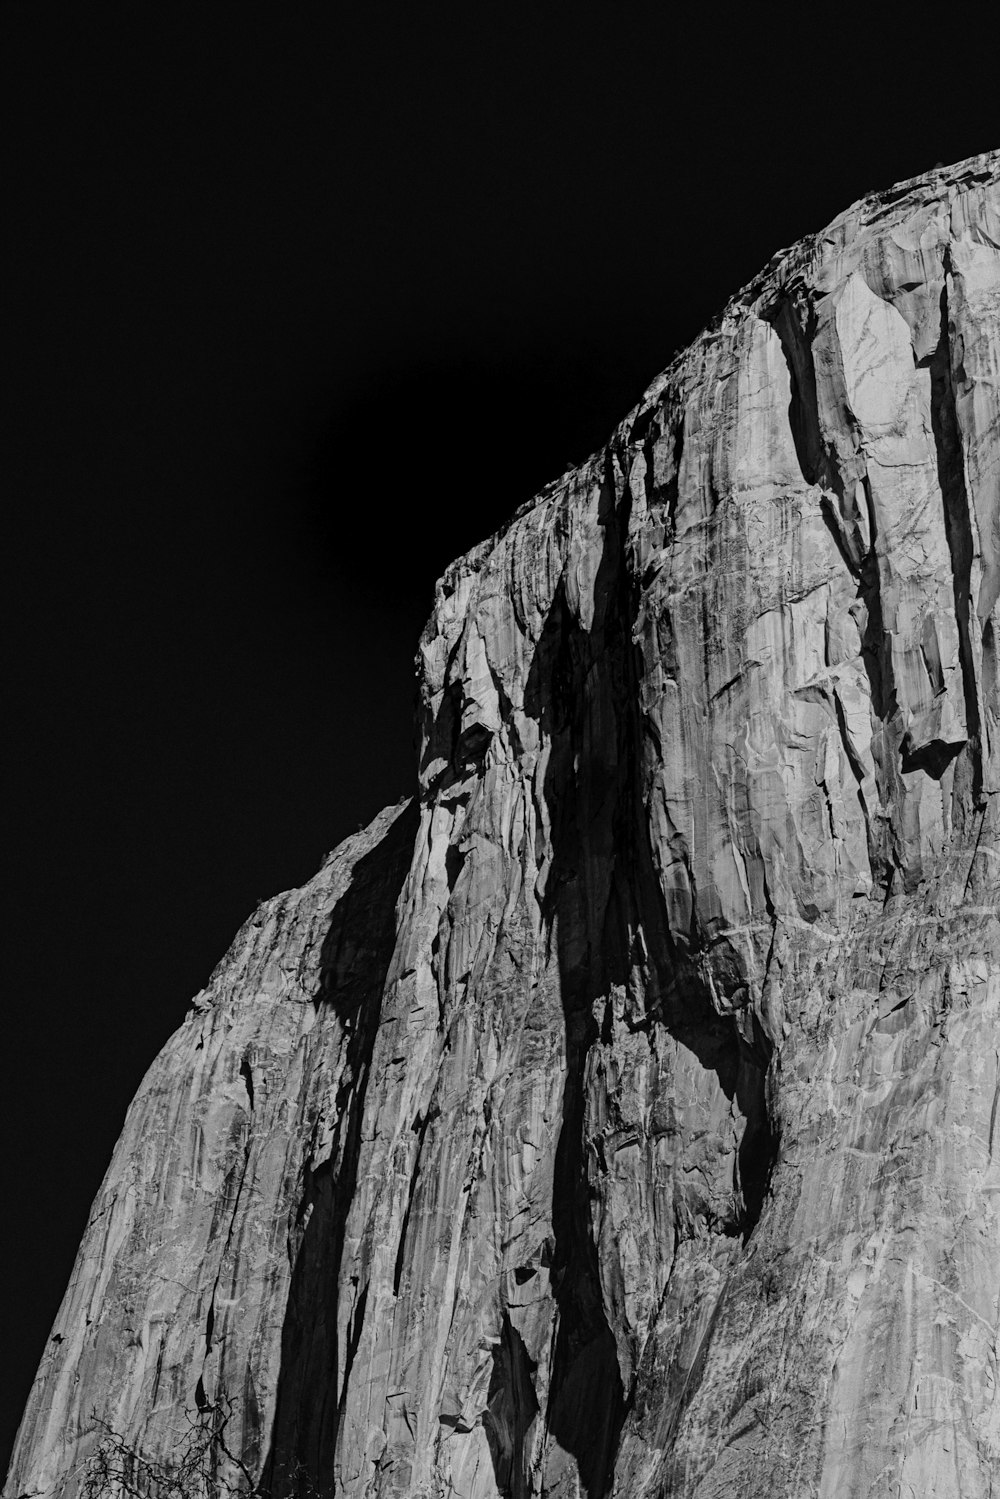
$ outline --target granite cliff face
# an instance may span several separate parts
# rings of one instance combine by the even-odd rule
[[[169,1456],[191,1407],[232,1399],[243,1461],[276,1494],[486,1496],[984,1496],[1000,1475],[1000,1126],[1000,694],[996,645],[1000,576],[1000,156],[990,154],[870,197],[773,262],[655,383],[599,454],[549,487],[443,577],[419,653],[423,721],[419,803],[390,810],[336,851],[309,885],[260,907],[141,1086],[98,1199],[20,1433],[6,1495],[76,1495],[96,1440],[93,1411],[149,1453]]]

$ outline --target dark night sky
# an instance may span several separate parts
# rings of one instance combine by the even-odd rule
[[[962,70],[950,67],[948,30],[907,32],[896,10],[825,11],[826,34],[802,31],[803,8],[746,7],[735,24],[718,7],[604,3],[473,6],[181,5],[6,3],[0,12],[3,190],[3,455],[8,754],[4,1144],[1,1465],[67,1278],[86,1216],[136,1084],[258,898],[306,880],[327,849],[413,785],[412,658],[439,571],[546,481],[599,445],[657,371],[779,247],[820,226],[866,190],[1000,144],[990,48],[962,47]]]

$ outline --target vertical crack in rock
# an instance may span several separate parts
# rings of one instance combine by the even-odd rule
[[[800,283],[788,288],[774,306],[764,310],[764,315],[778,335],[789,373],[791,397],[788,410],[788,419],[798,464],[807,484],[832,492],[836,503],[824,495],[823,512],[846,563],[853,573],[860,572],[866,548],[859,540],[857,528],[845,512],[847,506],[845,484],[832,445],[822,436],[813,345],[817,327],[816,311],[807,288]]]
[[[871,867],[877,881],[889,895],[898,873],[906,885],[911,884],[921,871],[909,867],[904,849],[900,812],[905,795],[901,779],[903,764],[902,733],[892,658],[891,641],[884,620],[882,584],[878,552],[878,528],[867,475],[861,480],[871,520],[871,547],[861,563],[858,597],[864,607],[864,627],[861,633],[862,661],[868,678],[872,719],[872,748],[880,812],[884,809],[890,815],[878,815],[873,826],[869,820],[869,831],[874,834],[869,850]]]
[[[227,1178],[220,1207],[229,1204],[229,1181],[238,1171],[238,1180],[229,1211],[223,1250],[210,1295],[205,1323],[204,1356],[195,1391],[196,1409],[205,1409],[205,1377],[208,1372],[207,1363],[213,1352],[216,1315],[216,1304],[224,1271],[231,1266],[231,1255],[234,1235],[240,1223],[239,1211],[247,1175],[251,1165],[251,1124],[243,1121],[239,1126],[244,1137],[240,1157]],[[215,1399],[227,1394],[223,1384],[214,1390]],[[210,1237],[215,1238],[218,1232],[218,1208]]]
[[[634,642],[635,623],[640,614],[640,581],[635,575],[627,547],[632,505],[626,486],[617,525],[620,533],[614,637],[620,657],[621,816],[616,820],[616,912],[629,909],[632,921],[619,920],[629,958],[624,984],[634,988],[637,967],[644,972],[646,991],[641,1000],[648,1016],[691,1050],[743,1117],[744,1126],[734,1164],[734,1216],[720,1222],[721,1231],[750,1239],[762,1210],[778,1148],[777,1134],[767,1105],[766,1080],[773,1048],[755,1016],[749,1019],[751,1044],[743,1037],[737,1015],[720,1016],[698,966],[712,939],[700,927],[696,877],[685,859],[686,876],[691,892],[691,924],[684,947],[671,936],[670,921],[654,862],[649,811],[642,794],[647,778],[643,755],[651,745],[656,763],[666,753],[655,727],[640,709],[642,657]],[[683,442],[683,414],[676,421],[670,478],[661,498],[667,506],[672,531]],[[770,966],[777,921],[764,874],[763,894],[772,928],[766,968]],[[733,954],[737,983],[746,981],[739,958]],[[636,964],[635,947],[641,948],[642,963]],[[628,454],[618,454],[627,472]],[[647,478],[653,467],[646,453]]]
[[[872,716],[872,748],[880,807],[897,810],[905,799],[900,778],[903,750],[890,640],[884,621],[876,511],[862,453],[856,453],[856,477],[844,473],[836,446],[824,434],[819,405],[814,347],[818,321],[812,297],[804,285],[795,282],[763,313],[779,336],[789,375],[791,394],[788,418],[799,467],[806,483],[820,488],[820,511],[847,567],[858,580],[857,598],[860,604],[862,659],[868,679]],[[879,882],[889,891],[896,871],[908,874],[897,816],[873,816],[859,793],[867,831],[871,869]],[[849,737],[843,733],[843,712],[837,709],[847,756],[855,765],[857,758]],[[853,446],[858,443],[852,414],[843,412]]]
[[[355,865],[350,886],[338,903],[323,943],[316,1008],[331,1008],[341,1027],[345,1057],[333,1107],[334,1137],[321,1160],[307,1158],[303,1166],[304,1192],[299,1205],[297,1246],[282,1336],[282,1351],[271,1448],[265,1468],[266,1480],[276,1495],[308,1494],[332,1472],[340,1405],[348,1384],[364,1316],[364,1297],[355,1305],[347,1349],[337,1348],[338,1296],[350,1281],[350,1268],[342,1265],[346,1216],[354,1196],[361,1155],[361,1131],[382,994],[395,942],[395,908],[411,859],[418,815],[413,805],[394,821],[383,842]]]
[[[421,1119],[419,1116],[413,1127],[417,1137],[417,1146],[410,1179],[406,1206],[400,1226],[393,1276],[393,1293],[398,1296],[405,1261],[407,1233],[420,1171],[421,1156],[431,1116],[431,1109]]]
[[[553,743],[544,789],[549,808],[553,854],[544,915],[557,944],[567,1052],[561,1129],[555,1163],[553,1214],[555,1241],[552,1275],[558,1314],[552,1370],[544,1413],[548,1436],[572,1456],[588,1499],[603,1499],[613,1483],[615,1451],[632,1399],[633,1377],[624,1383],[617,1334],[610,1322],[602,1266],[594,1239],[594,1210],[608,1166],[599,1120],[608,1110],[598,1052],[615,1048],[618,1026],[637,1037],[660,1025],[696,1058],[744,1123],[733,1158],[732,1209],[715,1222],[715,1231],[748,1242],[763,1209],[778,1144],[765,1097],[771,1045],[754,1019],[746,1021],[753,1044],[745,1042],[735,1015],[720,1016],[699,968],[710,947],[715,972],[722,972],[722,940],[700,931],[693,879],[692,933],[686,951],[675,946],[653,863],[643,785],[639,657],[632,640],[639,595],[628,561],[629,502],[627,488],[619,501],[609,462],[599,513],[603,549],[594,587],[594,620],[588,631],[572,615],[562,589],[558,589],[536,649],[525,701]],[[561,1493],[562,1475],[551,1461],[543,1467],[542,1493]],[[741,962],[731,954],[734,986],[740,985]],[[684,1398],[696,1388],[688,1379]]]
[[[532,1493],[529,1438],[539,1407],[533,1379],[537,1367],[530,1358],[523,1340],[512,1324],[508,1313],[503,1314],[500,1342],[493,1353],[493,1367],[482,1421],[488,1443],[498,1490],[505,1499],[529,1499]]]
[[[944,258],[945,279],[940,296],[940,337],[929,363],[931,382],[931,415],[946,534],[951,560],[955,614],[968,739],[968,753],[972,801],[977,804],[982,798],[982,754],[979,697],[971,635],[973,612],[971,581],[974,547],[962,449],[955,403],[951,332],[949,321],[948,280],[952,269],[947,251]],[[965,749],[965,742],[933,740],[909,759],[913,766],[939,778],[951,760]],[[961,810],[963,803],[956,787],[956,800]]]
[[[615,1341],[605,1310],[593,1231],[584,1129],[587,1056],[599,1033],[594,1009],[601,1009],[611,985],[623,982],[623,956],[618,941],[601,944],[610,900],[614,858],[606,803],[616,795],[618,734],[601,722],[605,713],[618,723],[614,675],[620,668],[620,641],[607,638],[619,580],[614,490],[606,482],[600,505],[604,545],[594,587],[595,620],[589,632],[573,619],[562,585],[558,588],[534,654],[525,693],[525,706],[552,742],[544,788],[551,828],[552,862],[546,886],[544,917],[557,946],[560,993],[564,1015],[566,1056],[561,1123],[554,1170],[552,1221],[555,1242],[551,1275],[558,1315],[544,1427],[550,1444],[543,1471],[542,1492],[559,1494],[563,1486],[557,1452],[571,1453],[588,1499],[604,1499],[623,1413],[624,1399]]]
[[[753,1016],[756,1049],[752,1050],[738,1037],[738,1073],[734,1093],[744,1124],[737,1154],[737,1200],[739,1204],[738,1228],[744,1245],[748,1243],[758,1223],[764,1207],[779,1149],[778,1133],[769,1109],[767,1079],[773,1048]]]
[[[242,1060],[240,1066],[240,1074],[242,1078],[246,1089],[249,1108],[252,1116],[254,1108],[254,1085],[252,1071],[249,1057],[245,1055]]]

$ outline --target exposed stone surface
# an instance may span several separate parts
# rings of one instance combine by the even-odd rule
[[[384,811],[365,832],[347,840],[303,889],[266,901],[245,924],[180,1029],[152,1065],[130,1109],[107,1176],[94,1205],[79,1256],[22,1424],[6,1493],[72,1494],[98,1437],[94,1412],[155,1456],[169,1456],[187,1427],[184,1412],[215,1398],[221,1386],[231,1394],[240,1420],[244,1455],[252,1465],[263,1461],[282,1356],[282,1334],[298,1246],[314,1192],[313,1164],[334,1157],[341,1143],[335,1113],[343,1094],[365,1082],[354,1066],[350,1027],[357,1013],[376,1014],[394,940],[394,905],[408,867],[413,835],[413,808]],[[338,994],[336,1009],[326,998],[332,983]]]
[[[996,636],[1000,571],[1000,156],[991,154],[870,197],[773,263],[653,386],[599,454],[543,491],[504,530],[447,571],[420,647],[423,735],[420,806],[391,810],[336,852],[311,884],[260,908],[147,1078],[130,1113],[26,1413],[6,1494],[74,1494],[93,1436],[91,1410],[160,1454],[178,1440],[184,1407],[230,1395],[240,1411],[244,1459],[282,1494],[311,1474],[321,1491],[354,1496],[758,1496],[991,1495],[1000,1464],[997,1349],[1000,1306],[1000,705]]]

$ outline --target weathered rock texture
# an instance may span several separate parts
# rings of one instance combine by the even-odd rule
[[[245,1460],[275,1491],[373,1496],[766,1496],[989,1496],[1000,1473],[997,1347],[1000,1303],[1000,708],[996,639],[1000,567],[1000,157],[993,154],[871,196],[772,264],[653,386],[599,454],[549,487],[443,578],[419,654],[423,729],[420,805],[388,811],[338,850],[309,885],[260,908],[141,1087],[101,1193],[25,1417],[7,1494],[75,1494],[98,1414],[154,1453],[169,1454],[188,1407],[227,1395],[237,1404]]]

